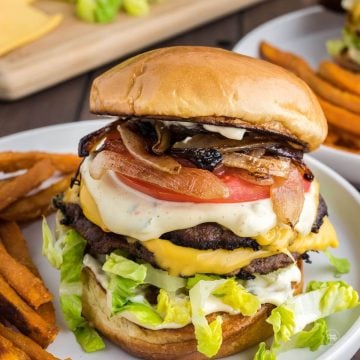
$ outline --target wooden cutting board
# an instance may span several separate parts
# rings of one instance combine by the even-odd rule
[[[59,27],[39,40],[15,50],[0,58],[0,99],[14,100],[65,80],[144,47],[211,20],[255,3],[262,0],[167,0],[160,4],[152,5],[150,14],[145,17],[132,17],[121,13],[115,22],[108,24],[89,24],[78,20],[74,14],[74,7],[64,2],[49,0],[39,0],[34,3],[39,8],[50,14],[61,12],[65,16]]]

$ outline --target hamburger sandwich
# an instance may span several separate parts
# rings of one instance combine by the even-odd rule
[[[54,204],[58,210],[56,242],[52,242],[49,230],[44,223],[44,252],[61,273],[60,299],[65,319],[86,351],[98,350],[104,346],[96,330],[131,354],[144,359],[198,359],[227,356],[259,343],[275,332],[275,348],[267,351],[262,343],[257,358],[277,348],[291,336],[302,332],[306,325],[334,312],[357,305],[357,294],[343,282],[315,283],[301,296],[303,260],[309,261],[308,251],[319,251],[339,245],[335,232],[328,218],[326,205],[319,192],[319,185],[303,160],[303,153],[317,148],[326,137],[327,125],[317,100],[305,83],[285,70],[269,63],[216,48],[198,47],[171,47],[147,52],[127,60],[95,79],[91,89],[90,108],[96,114],[116,116],[116,120],[80,140],[79,153],[83,161],[70,189],[55,199]],[[299,309],[309,311],[305,320]],[[335,307],[336,300],[342,301],[342,307]],[[317,346],[327,342],[323,336]],[[320,330],[324,333],[326,326],[322,322]]]

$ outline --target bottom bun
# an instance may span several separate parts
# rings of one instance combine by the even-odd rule
[[[198,351],[193,326],[190,324],[182,328],[174,329],[148,330],[120,316],[111,316],[106,299],[106,292],[98,283],[91,269],[83,268],[83,293],[82,298],[83,314],[92,325],[100,331],[103,335],[129,353],[137,357],[147,359],[185,359],[189,360],[208,359]],[[237,353],[266,339],[272,335],[272,327],[265,321],[275,306],[270,304],[264,304],[254,316],[232,315],[221,313],[223,321],[222,325],[223,337],[222,345],[218,353],[214,358],[218,358]],[[294,285],[296,295],[301,292],[303,283],[302,281]],[[207,316],[210,322],[218,313]],[[302,263],[300,259],[298,265],[302,272]]]

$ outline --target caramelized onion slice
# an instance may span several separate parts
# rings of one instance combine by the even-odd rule
[[[270,192],[274,210],[280,222],[291,226],[295,226],[299,219],[304,203],[304,188],[302,176],[296,167],[292,163],[289,175],[286,179],[277,177],[274,178],[274,183],[271,187]]]
[[[171,141],[170,131],[165,125],[160,122],[156,121],[154,125],[157,136],[157,139],[156,143],[152,146],[152,150],[155,154],[160,155],[162,155],[170,146],[170,139]]]
[[[105,150],[96,155],[90,166],[90,175],[95,179],[100,179],[103,174],[108,170],[112,170],[126,176],[153,184],[178,193],[184,194],[202,199],[220,199],[229,197],[229,189],[217,177],[208,171],[199,169],[182,167],[178,174],[173,174],[165,173],[156,169],[152,168],[137,160],[128,153],[117,153]]]
[[[282,159],[270,157],[261,157],[261,158],[241,153],[230,153],[228,154],[223,154],[223,165],[230,167],[240,168],[249,171],[250,173],[259,174],[270,176],[287,177],[289,173],[291,163],[290,159],[282,158]]]
[[[80,140],[78,148],[78,155],[81,157],[85,157],[89,155],[91,151],[94,151],[96,147],[107,135],[108,134],[114,130],[115,130],[117,125],[124,121],[123,119],[119,119],[109,124],[104,127],[84,136]]]
[[[181,164],[177,162],[174,158],[166,155],[159,156],[150,154],[147,150],[145,141],[140,136],[129,129],[126,123],[122,123],[117,128],[120,133],[123,142],[126,148],[132,156],[144,164],[154,169],[156,169],[166,173],[173,174],[178,174],[181,168]]]

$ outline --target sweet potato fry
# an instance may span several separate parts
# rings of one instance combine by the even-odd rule
[[[318,76],[314,72],[304,59],[294,54],[284,52],[264,42],[262,42],[260,46],[260,52],[264,58],[291,71],[304,80],[318,96],[320,96],[327,101],[337,105],[338,106],[355,113],[360,114],[360,96],[338,89]]]
[[[318,97],[320,103],[322,107],[328,122],[333,125],[340,129],[342,129],[358,136],[360,136],[360,115],[355,114],[328,102],[322,98]]]
[[[25,352],[18,348],[14,346],[14,344],[3,336],[0,336],[0,359],[3,360],[31,360],[31,359]]]
[[[47,347],[54,339],[58,331],[57,327],[49,324],[18,296],[14,290],[10,287],[2,276],[0,276],[0,313],[23,333],[31,338],[43,347]]]
[[[356,74],[344,68],[333,62],[327,61],[322,61],[319,67],[319,75],[326,80],[336,86],[344,90],[360,95],[360,74]]]
[[[22,169],[27,169],[31,168],[34,164],[42,160],[46,159],[50,160],[54,168],[63,173],[72,173],[76,171],[80,163],[81,159],[77,156],[73,154],[61,154],[51,153],[36,151],[31,151],[27,152],[0,152],[0,170],[7,173],[16,171]]]
[[[10,341],[18,348],[22,350],[28,354],[32,360],[58,360],[58,359],[46,351],[41,348],[37,343],[33,341],[28,337],[5,326],[0,323],[0,336]]]
[[[41,280],[41,275],[32,260],[25,240],[18,225],[14,222],[4,222],[0,222],[0,238],[5,247],[7,251],[12,257],[25,266],[36,276]],[[56,321],[55,309],[52,303],[48,302],[40,306],[36,311],[40,316],[50,324],[55,325]]]
[[[52,199],[55,195],[64,191],[68,188],[71,180],[72,175],[70,175],[63,178],[49,187],[33,195],[19,199],[1,212],[0,213],[0,218],[5,220],[12,221],[27,221],[35,219],[47,213]]]
[[[27,303],[36,309],[41,305],[52,300],[52,295],[46,288],[42,281],[37,277],[25,266],[18,262],[12,257],[9,254],[2,243],[0,243],[0,273],[6,280]]]
[[[42,182],[48,178],[51,177],[55,170],[51,163],[50,159],[44,159],[37,163],[32,167],[25,173],[17,177],[13,180],[0,187],[0,210],[2,210],[21,197],[27,194],[31,190],[35,188]]]

